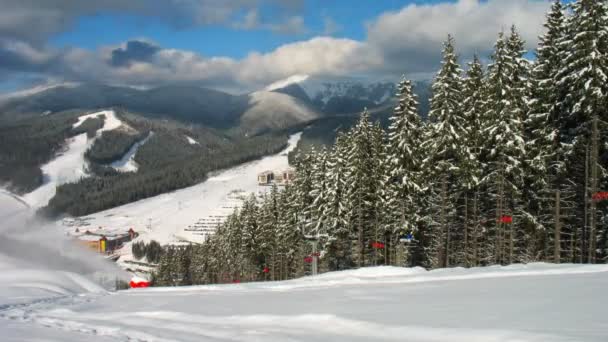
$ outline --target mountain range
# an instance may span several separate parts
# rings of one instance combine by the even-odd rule
[[[91,110],[116,107],[152,118],[170,118],[186,123],[193,123],[219,129],[234,129],[248,135],[252,135],[271,130],[284,129],[320,118],[339,115],[356,115],[366,108],[372,110],[394,104],[395,84],[391,82],[368,82],[352,78],[327,78],[296,75],[281,81],[276,82],[263,89],[247,94],[235,95],[220,91],[193,85],[170,85],[146,89],[137,89],[129,87],[98,84],[79,84],[61,85],[25,95],[9,97],[0,102],[0,121],[12,121],[29,117],[45,115],[71,110]],[[421,96],[421,112],[425,113],[425,102],[428,97],[427,84],[421,82],[417,88]]]

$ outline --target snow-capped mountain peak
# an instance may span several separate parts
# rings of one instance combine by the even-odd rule
[[[309,103],[323,112],[332,114],[357,112],[366,107],[371,108],[385,104],[392,98],[396,92],[396,87],[394,82],[386,81],[375,81],[364,78],[333,76],[325,76],[293,75],[283,80],[275,82],[266,88],[267,91],[277,92],[287,94]]]
[[[275,82],[269,85],[264,90],[271,91],[284,88],[292,84],[295,84],[300,83],[308,79],[311,76],[304,74],[296,74],[284,79]]]

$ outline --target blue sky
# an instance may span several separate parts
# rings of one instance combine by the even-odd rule
[[[242,30],[229,27],[220,24],[201,27],[188,27],[180,28],[153,17],[112,13],[107,13],[80,17],[70,30],[59,34],[52,39],[53,45],[62,47],[69,46],[76,46],[93,49],[101,45],[115,45],[131,39],[144,37],[153,40],[164,47],[194,51],[207,56],[219,55],[237,58],[242,58],[252,51],[267,52],[287,43],[324,34],[326,19],[332,20],[337,26],[337,30],[331,35],[359,40],[364,40],[366,33],[364,23],[386,12],[398,10],[411,3],[436,3],[440,0],[390,0],[372,1],[334,0],[330,1],[312,0],[304,3],[302,14],[306,27],[306,32],[295,34],[270,33],[265,30]],[[271,7],[264,11],[264,16],[271,17],[278,14]]]
[[[328,76],[349,76],[396,79],[404,74],[414,78],[431,78],[440,63],[441,45],[448,33],[454,35],[463,64],[476,52],[486,58],[490,53],[498,32],[515,24],[527,43],[527,48],[533,51],[549,4],[547,0],[228,0],[100,0],[89,1],[61,0],[30,1],[18,0],[0,0],[3,10],[0,14],[0,93],[39,84],[54,84],[68,82],[97,82],[120,85],[152,87],[168,83],[184,82],[238,93],[254,90],[281,79],[297,74]]]

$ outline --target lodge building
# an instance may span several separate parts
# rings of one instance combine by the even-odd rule
[[[264,186],[275,184],[278,185],[286,185],[291,183],[295,178],[295,170],[291,169],[287,169],[282,171],[277,172],[271,171],[266,171],[259,173],[257,178],[258,180],[258,184]]]

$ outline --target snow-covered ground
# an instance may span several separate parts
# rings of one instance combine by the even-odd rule
[[[69,295],[23,305],[0,305],[0,329],[3,341],[46,340],[73,341],[325,341],[459,341],[465,342],[530,341],[605,341],[608,334],[608,320],[604,318],[608,294],[608,265],[565,265],[532,264],[469,269],[455,268],[428,272],[421,269],[382,267],[332,273],[290,281],[176,288],[157,288],[130,290],[113,293],[77,288]],[[0,290],[0,299],[6,292],[3,286]]]
[[[186,136],[187,142],[191,145],[198,145],[199,143],[194,139],[189,136],[186,135],[185,138]]]
[[[0,218],[13,216],[17,213],[27,209],[29,206],[22,198],[6,190],[0,189]]]
[[[257,185],[257,174],[267,170],[282,171],[288,168],[287,153],[295,148],[302,134],[293,134],[289,139],[287,148],[280,153],[234,167],[217,173],[204,182],[187,188],[141,200],[84,217],[78,218],[93,227],[102,227],[106,230],[116,230],[121,232],[134,228],[140,235],[139,240],[155,240],[163,244],[187,241],[198,242],[204,241],[205,230],[214,228],[228,215],[241,204],[244,197],[251,193],[259,194],[268,191],[269,187]],[[64,228],[69,231],[74,230],[74,226]],[[130,254],[127,247],[124,252]]]
[[[36,208],[45,206],[55,194],[57,186],[64,183],[77,181],[79,179],[86,176],[86,161],[84,155],[88,148],[94,143],[94,139],[87,139],[87,134],[84,133],[71,138],[68,142],[63,152],[46,164],[41,167],[44,179],[43,185],[39,187],[35,190],[23,196],[23,199],[31,206]],[[87,118],[96,117],[100,115],[105,115],[105,120],[103,128],[99,129],[97,134],[100,135],[102,131],[112,130],[119,127],[123,124],[115,115],[114,111],[107,110],[81,116],[78,118],[78,122],[73,125],[74,128],[80,126]]]
[[[148,135],[142,140],[134,144],[122,158],[110,164],[110,166],[120,172],[135,172],[138,170],[139,166],[134,159],[139,148],[143,145],[153,136],[154,132],[150,131]]]

